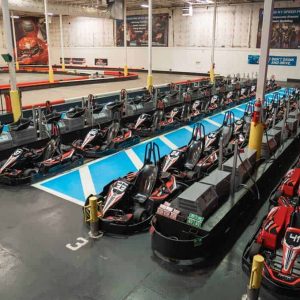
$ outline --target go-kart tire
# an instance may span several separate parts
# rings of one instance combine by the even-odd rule
[[[26,169],[23,174],[24,174],[25,177],[30,177],[36,174],[37,174],[37,170],[33,169]]]
[[[134,211],[133,216],[133,220],[136,222],[141,222],[147,219],[148,217],[148,215],[147,210],[141,207],[137,207]]]
[[[251,260],[252,262],[253,257],[258,254],[260,254],[261,248],[261,244],[257,243],[258,242],[253,242],[253,243],[250,248],[249,251],[249,257]]]
[[[197,178],[197,172],[192,171],[188,171],[186,174],[188,180],[196,180]]]

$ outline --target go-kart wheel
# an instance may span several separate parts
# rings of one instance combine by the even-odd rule
[[[191,180],[196,179],[197,175],[197,173],[193,171],[188,171],[186,174],[188,180]]]
[[[249,250],[249,256],[251,260],[252,260],[254,256],[260,253],[261,248],[261,244],[260,244],[256,242],[254,242],[251,246]]]
[[[71,158],[71,162],[75,162],[80,159],[79,158],[77,155],[73,155]]]
[[[133,216],[134,221],[138,222],[142,222],[146,220],[148,216],[148,214],[146,210],[147,209],[141,208],[143,207],[139,207],[135,209]]]
[[[46,172],[46,167],[42,162],[39,167],[40,172],[43,174],[47,173]]]
[[[26,169],[23,174],[24,174],[25,177],[31,177],[35,175],[36,173],[37,175],[37,170],[33,169]]]

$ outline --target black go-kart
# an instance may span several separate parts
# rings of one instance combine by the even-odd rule
[[[60,144],[60,137],[54,137],[45,145],[47,146],[37,149],[29,149],[25,147],[20,148],[14,151],[8,159],[0,163],[0,183],[11,185],[15,185],[28,183],[36,181],[50,175],[53,175],[66,170],[83,164],[83,156],[75,152],[75,148],[68,147]]]
[[[131,123],[126,126],[133,131],[137,135],[142,137],[146,137],[160,134],[166,131],[172,130],[180,126],[180,122],[178,120],[180,111],[180,107],[174,107],[169,113],[165,113],[165,105],[163,100],[158,100],[157,106],[156,110],[153,115],[148,114],[144,113],[140,115],[135,123]]]
[[[143,167],[138,171],[134,173],[128,173],[125,177],[117,179],[105,186],[101,194],[97,195],[99,211],[98,216],[100,228],[104,233],[123,234],[131,234],[146,230],[150,225],[150,221],[158,206],[166,201],[170,201],[180,193],[186,186],[177,181],[175,177],[169,173],[161,171],[159,147],[155,143],[151,142],[146,145],[144,161]],[[85,220],[90,219],[89,200],[89,196],[86,201],[84,210]]]
[[[109,126],[103,129],[99,128],[95,128],[90,130],[85,137],[84,140],[74,140],[73,145],[77,150],[77,151],[86,157],[92,158],[96,158],[111,154],[116,152],[122,149],[127,148],[136,144],[140,142],[140,138],[133,134],[132,130],[122,127],[119,121],[114,120]]]

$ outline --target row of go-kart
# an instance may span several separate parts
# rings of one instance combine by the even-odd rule
[[[55,134],[44,147],[36,149],[23,147],[15,150],[7,160],[3,161],[0,165],[0,182],[9,185],[14,185],[28,183],[38,180],[52,174],[55,174],[76,166],[82,165],[84,160],[82,155],[76,152],[76,150],[72,147],[61,144],[60,138],[60,134]],[[52,131],[59,132],[57,125]]]
[[[280,292],[294,292],[299,293],[300,289],[300,192],[300,163],[298,162],[294,168],[289,170],[279,185],[270,196],[270,209],[267,215],[263,219],[258,229],[245,248],[243,255],[243,267],[245,271],[250,272],[253,257],[258,254],[262,255],[265,258],[263,270],[263,284]]]
[[[63,115],[51,109],[45,114],[45,123],[49,124],[52,128],[50,133],[52,137],[44,147],[38,149],[18,148],[7,160],[0,163],[0,183],[11,184],[13,185],[37,180],[45,176],[60,172],[83,163],[83,157],[96,158],[101,157],[131,146],[140,142],[140,137],[147,137],[159,134],[166,131],[174,129],[185,124],[191,124],[199,120],[204,116],[223,109],[229,105],[234,105],[238,102],[244,100],[246,94],[249,96],[250,91],[243,90],[238,96],[230,92],[221,96],[215,96],[192,102],[191,94],[187,92],[183,94],[184,102],[181,106],[177,106],[167,113],[163,96],[158,99],[156,110],[151,114],[141,114],[134,123],[125,123],[120,117],[124,103],[121,101],[110,102],[98,107],[94,107],[95,110],[110,110],[114,118],[106,127],[102,128],[99,126],[90,130],[86,135],[84,139],[78,139],[73,142],[71,146],[65,146],[60,144],[60,136],[59,123]],[[76,107],[69,110],[65,115],[69,118],[77,118],[82,117],[85,113],[85,108]],[[18,126],[22,128],[23,124],[27,124],[30,120],[27,121]],[[46,149],[53,149],[50,151]]]
[[[98,204],[98,215],[100,230],[107,233],[122,234],[130,234],[147,229],[150,225],[151,220],[160,204],[171,201],[190,185],[204,176],[212,170],[218,163],[220,141],[222,141],[224,153],[224,158],[231,155],[233,149],[232,145],[237,139],[240,146],[246,145],[249,134],[250,122],[248,109],[243,118],[235,120],[232,112],[226,112],[222,126],[218,130],[206,135],[202,124],[195,124],[192,134],[191,139],[187,146],[174,150],[169,154],[161,158],[158,146],[152,142],[147,144],[145,150],[144,164],[140,170],[134,173],[129,173],[125,176],[114,180],[105,186],[100,194],[96,195]],[[84,211],[85,219],[87,223],[90,218],[90,213],[89,200],[92,195],[86,199]]]

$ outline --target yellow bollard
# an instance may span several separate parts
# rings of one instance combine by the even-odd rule
[[[214,66],[214,64],[212,64],[210,70],[210,79],[211,83],[214,83],[215,81]]]
[[[51,67],[49,67],[49,81],[50,83],[54,83],[54,75],[53,68]]]
[[[96,196],[92,196],[89,198],[90,212],[90,222],[96,222],[97,220],[97,198]]]
[[[64,71],[66,70],[65,65],[63,62],[61,66],[63,72]]]
[[[251,289],[259,289],[261,285],[262,277],[262,273],[264,262],[264,258],[263,256],[258,254],[253,257],[252,267],[249,285],[250,290]]]
[[[264,257],[258,254],[253,257],[252,268],[250,277],[250,281],[247,287],[247,294],[243,295],[242,299],[249,300],[258,300],[259,298],[259,292],[261,284],[262,278],[262,274],[264,262]]]
[[[90,231],[89,233],[90,237],[94,238],[98,238],[103,235],[101,233],[99,230],[98,210],[98,202],[97,204],[98,198],[95,196],[91,196],[89,197],[90,215]]]
[[[149,90],[153,85],[153,76],[152,75],[148,75],[147,80],[147,89]]]
[[[16,70],[19,71],[20,68],[19,63],[20,62],[16,61],[15,66],[16,66]]]
[[[10,93],[10,95],[12,110],[14,122],[18,121],[20,119],[22,112],[22,108],[19,91],[15,90],[11,90]]]
[[[253,149],[257,151],[257,159],[260,159],[261,153],[262,141],[264,130],[264,125],[263,123],[259,123],[255,124],[254,122],[251,122],[250,132],[249,141],[249,145],[248,145],[250,149]]]
[[[129,72],[128,74],[128,67],[126,64],[124,67],[124,76],[128,76]]]

